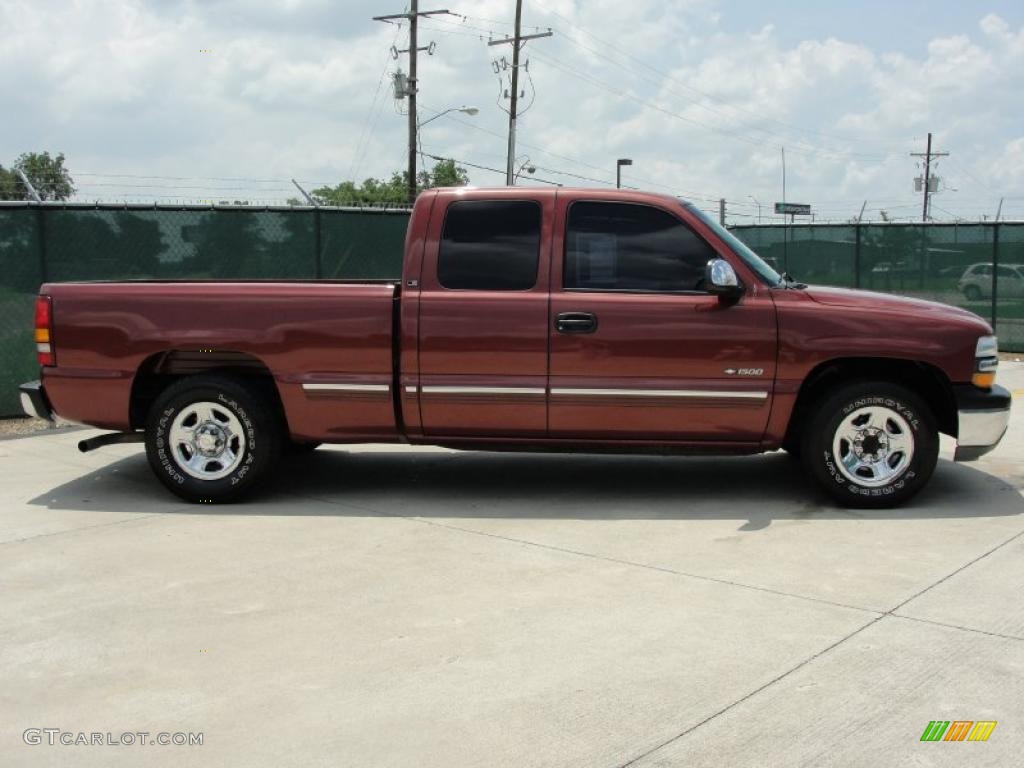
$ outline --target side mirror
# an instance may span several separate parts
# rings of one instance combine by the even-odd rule
[[[743,289],[733,268],[728,262],[720,258],[713,258],[707,264],[705,270],[705,283],[709,293],[723,297],[735,298],[743,295]]]

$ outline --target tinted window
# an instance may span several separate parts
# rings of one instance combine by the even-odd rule
[[[716,255],[711,247],[675,216],[653,207],[631,204],[596,202],[577,202],[570,207],[566,234],[565,287],[570,289],[655,291],[660,292],[703,291],[705,266]]]
[[[451,204],[446,213],[438,261],[438,279],[442,286],[451,289],[501,290],[524,290],[534,287],[537,278],[541,220],[540,205],[529,201],[464,201]]]

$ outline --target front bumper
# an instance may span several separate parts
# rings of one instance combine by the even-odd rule
[[[954,461],[973,461],[995,448],[1005,433],[1009,419],[1011,399],[1011,394],[1006,388],[996,385],[989,390],[983,390],[971,385],[956,385],[954,391],[958,414],[958,429],[957,446],[954,456]]]
[[[54,415],[42,384],[39,380],[23,383],[19,388],[21,405],[23,410],[28,416],[54,421]]]

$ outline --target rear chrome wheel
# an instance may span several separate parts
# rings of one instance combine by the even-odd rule
[[[274,393],[264,383],[244,377],[235,378],[219,375],[198,375],[179,380],[162,392],[150,410],[146,427],[147,456],[154,473],[169,490],[187,501],[203,503],[220,503],[233,501],[247,494],[267,477],[276,463],[281,451],[281,427],[273,401]]]
[[[225,477],[238,467],[245,452],[246,444],[245,433],[239,420],[231,410],[217,402],[201,401],[190,405],[180,411],[171,424],[168,442],[176,462],[185,473],[199,480],[215,480]]]

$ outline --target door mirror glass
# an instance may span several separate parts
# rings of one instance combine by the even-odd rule
[[[742,294],[742,288],[733,267],[726,261],[720,258],[713,258],[706,264],[706,284],[708,292],[722,296],[738,296]]]

